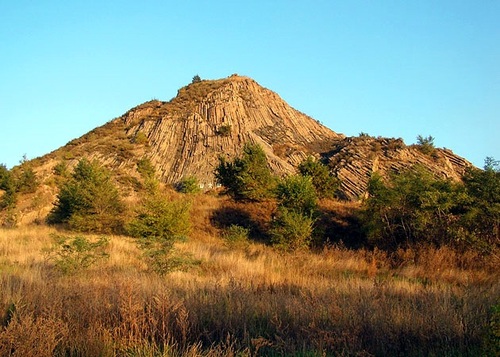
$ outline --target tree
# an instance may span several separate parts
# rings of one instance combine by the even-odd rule
[[[199,75],[195,75],[194,77],[193,75],[192,82],[192,83],[196,83],[201,82],[201,79]]]
[[[311,241],[313,230],[314,219],[311,217],[296,211],[288,209],[284,207],[280,207],[270,229],[271,243],[275,246],[280,249],[291,251],[299,249],[304,249],[308,247]]]
[[[276,191],[276,196],[279,202],[279,206],[306,216],[312,216],[316,210],[317,204],[317,197],[314,185],[313,185],[311,177],[307,176],[293,175],[294,176],[289,176],[283,179],[278,183]]]
[[[178,183],[177,188],[177,190],[182,193],[191,194],[197,193],[201,191],[200,184],[198,180],[195,176],[187,176],[189,177],[185,177]]]
[[[75,168],[70,179],[61,184],[60,189],[55,205],[48,218],[49,223],[67,223],[70,228],[81,231],[107,233],[120,231],[122,225],[121,215],[124,209],[119,193],[111,178],[110,172],[104,168],[96,161],[90,162],[86,159],[81,159]]]
[[[3,195],[0,198],[0,210],[7,208],[11,208],[15,205],[16,201],[16,187],[14,179],[12,173],[7,168],[4,164],[0,164],[0,190],[4,191]]]
[[[339,185],[338,179],[332,175],[329,171],[327,166],[316,160],[310,156],[300,164],[298,168],[301,175],[311,177],[314,187],[319,198],[330,198],[334,197]]]
[[[160,274],[165,274],[177,265],[171,258],[171,253],[175,240],[179,239],[185,236],[189,233],[191,228],[190,219],[190,204],[184,200],[173,200],[158,188],[154,191],[148,192],[136,213],[135,217],[127,226],[127,232],[132,236],[138,239],[139,246],[143,251],[152,270]]]
[[[467,170],[463,178],[465,193],[462,209],[464,213],[461,218],[462,231],[463,239],[474,245],[479,246],[485,250],[489,250],[495,245],[500,244],[500,167],[499,162],[489,157],[485,159],[484,170],[477,169],[472,167]]]
[[[226,161],[224,157],[219,157],[219,164],[215,171],[215,176],[217,180],[225,189],[227,193],[237,200],[253,200],[258,201],[271,196],[275,185],[275,181],[267,164],[267,158],[262,148],[256,144],[245,144],[241,158],[236,158],[231,162]]]
[[[453,242],[453,235],[450,227],[455,221],[454,211],[457,206],[457,189],[450,181],[436,178],[427,170],[420,166],[416,166],[411,169],[391,177],[387,183],[377,174],[373,175],[368,186],[369,197],[365,204],[363,218],[369,240],[374,244],[381,247],[392,248],[418,243],[448,244]]]
[[[310,244],[313,231],[314,217],[317,206],[317,195],[310,176],[293,175],[282,179],[278,184],[276,190],[276,196],[279,202],[276,216],[271,225],[270,233],[272,244],[281,249],[292,250],[307,248]]]
[[[434,141],[435,138],[431,136],[425,137],[421,136],[423,135],[418,135],[417,138],[417,144],[420,151],[425,154],[429,155],[433,154],[435,150]]]

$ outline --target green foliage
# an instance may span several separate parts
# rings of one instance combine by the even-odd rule
[[[52,210],[48,218],[49,223],[67,223],[71,229],[88,232],[100,232],[104,233],[117,232],[122,228],[121,214],[124,209],[119,193],[111,178],[110,172],[99,165],[98,161],[90,162],[85,159],[81,159],[75,168],[70,179],[61,184],[60,189],[55,206]]]
[[[232,128],[230,124],[225,124],[227,125],[221,125],[217,130],[217,135],[221,136],[226,137],[230,136],[231,131],[231,127]]]
[[[329,171],[328,167],[310,156],[300,164],[298,168],[301,175],[311,177],[313,184],[319,198],[330,198],[334,197],[339,185],[338,179],[332,175]]]
[[[271,243],[277,248],[289,251],[300,249],[304,249],[308,247],[311,241],[313,230],[314,219],[299,212],[282,207],[278,211],[277,215],[273,221],[270,231],[271,239]]]
[[[431,136],[425,137],[421,136],[423,135],[418,135],[417,138],[417,143],[419,150],[423,153],[427,155],[431,155],[435,152],[434,141],[435,138]]]
[[[453,221],[452,210],[455,206],[456,198],[454,187],[450,181],[437,179],[428,171],[422,167],[417,166],[412,169],[392,177],[388,184],[384,183],[380,176],[374,175],[370,181],[368,189],[370,196],[366,203],[364,214],[365,223],[370,241],[378,246],[395,247],[419,242],[423,242],[440,244],[449,243],[451,239],[449,226]]]
[[[450,245],[461,249],[470,248],[486,253],[492,250],[499,242],[500,210],[500,173],[494,169],[481,170],[472,168],[468,170],[463,179],[464,183],[460,184],[435,177],[423,167],[417,166],[412,169],[391,177],[388,182],[384,182],[379,175],[374,175],[370,181],[368,189],[370,196],[365,203],[363,215],[364,226],[370,241],[380,247],[391,248],[418,243],[428,243],[438,245]]]
[[[17,178],[16,186],[16,191],[20,193],[31,193],[35,192],[39,185],[37,177],[32,168],[28,166],[21,166],[20,171]]]
[[[189,202],[182,200],[172,201],[164,194],[158,190],[154,192],[150,192],[144,199],[140,207],[136,213],[136,217],[128,224],[127,230],[130,235],[139,239],[138,242],[152,270],[160,274],[164,274],[171,270],[177,265],[172,258],[171,253],[175,240],[182,239],[189,233],[191,228],[190,217],[190,206]]]
[[[194,75],[196,76],[193,76],[191,84],[192,83],[196,83],[201,82],[201,79],[199,75]]]
[[[141,131],[137,133],[133,141],[135,144],[144,145],[148,144],[148,138],[144,132]]]
[[[199,193],[201,190],[200,185],[198,179],[194,176],[189,176],[182,179],[177,186],[177,190],[182,193],[190,194]]]
[[[154,167],[149,158],[141,158],[137,163],[137,170],[144,179],[151,179],[155,177],[156,172]]]
[[[53,170],[54,174],[60,177],[68,177],[69,175],[68,167],[66,163],[63,161],[62,161],[55,165]]]
[[[280,206],[285,208],[307,216],[312,216],[316,210],[317,204],[317,197],[314,185],[313,185],[311,176],[292,175],[294,176],[289,176],[281,180],[278,184],[276,190],[276,195]]]
[[[250,232],[250,229],[241,226],[239,225],[233,224],[226,228],[223,234],[223,237],[229,244],[234,245],[244,244],[249,241],[248,240]]]
[[[16,186],[14,178],[10,170],[8,170],[4,164],[0,164],[0,190],[4,191],[2,196],[0,196],[0,210],[7,208],[11,208],[15,206],[16,202]]]
[[[494,244],[498,245],[500,241],[500,171],[498,162],[491,158],[486,158],[484,170],[473,168],[469,168],[463,178],[464,184],[464,197],[461,208],[464,213],[460,221],[462,230],[463,238],[473,244],[478,245],[482,245],[483,249],[489,250]]]
[[[97,241],[92,241],[83,236],[74,236],[74,237],[58,235],[53,235],[54,241],[52,248],[48,252],[48,256],[50,260],[54,261],[56,268],[64,274],[73,274],[79,271],[87,268],[95,264],[101,260],[109,257],[109,255],[106,251],[109,245],[109,239],[105,237],[99,237]]]
[[[491,316],[489,322],[489,327],[487,332],[488,334],[485,339],[484,348],[487,355],[496,356],[500,356],[500,301],[491,308]]]
[[[188,201],[182,200],[170,201],[167,196],[158,192],[146,196],[137,212],[135,219],[128,224],[128,231],[131,236],[151,240],[158,240],[173,241],[188,234],[190,230],[190,205]]]
[[[215,171],[216,178],[221,185],[225,187],[227,193],[237,200],[253,200],[257,201],[262,200],[271,196],[273,188],[275,185],[275,180],[270,171],[267,164],[267,158],[262,148],[256,144],[246,144],[243,149],[242,156],[233,160],[232,162],[227,162],[224,157],[219,157],[219,164]]]

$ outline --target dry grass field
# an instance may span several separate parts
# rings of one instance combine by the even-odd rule
[[[229,245],[214,235],[193,234],[194,238],[175,244],[175,254],[184,264],[177,270],[161,277],[149,271],[134,241],[128,237],[110,236],[106,250],[108,257],[64,275],[48,252],[54,243],[54,234],[73,235],[42,226],[32,226],[0,231],[0,356],[159,356],[356,355],[360,356],[413,355],[455,356],[495,354],[497,341],[492,333],[493,310],[495,305],[498,313],[500,290],[498,262],[493,259],[484,260],[473,254],[457,255],[454,251],[444,248],[400,251],[390,258],[382,251],[350,250],[340,247],[333,247],[317,252],[280,253],[267,246],[256,243]],[[98,237],[86,236],[91,241]]]

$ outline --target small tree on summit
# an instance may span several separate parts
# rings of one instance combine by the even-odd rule
[[[196,83],[201,82],[201,79],[199,75],[195,75],[192,79],[192,82],[190,83]]]
[[[428,137],[423,137],[422,135],[418,135],[417,138],[417,144],[420,151],[425,154],[429,155],[433,154],[435,150],[434,141],[435,138],[429,135]]]

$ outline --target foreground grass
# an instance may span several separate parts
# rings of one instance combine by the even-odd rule
[[[221,356],[244,355],[416,355],[494,355],[497,341],[491,335],[492,308],[499,305],[500,291],[498,262],[493,259],[483,260],[471,253],[460,255],[446,248],[401,251],[389,258],[384,252],[352,251],[336,247],[315,253],[281,254],[263,245],[245,243],[233,248],[214,238],[194,239],[175,245],[180,257],[190,256],[185,268],[162,277],[149,272],[133,240],[125,237],[110,237],[109,258],[71,275],[63,275],[47,257],[46,250],[51,246],[53,230],[44,226],[0,231],[0,356]]]

